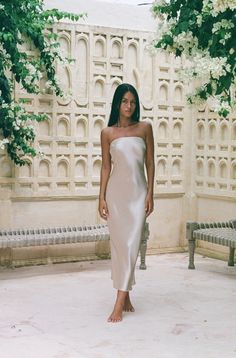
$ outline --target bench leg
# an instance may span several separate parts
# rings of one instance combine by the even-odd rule
[[[188,240],[189,256],[189,264],[188,269],[195,269],[194,260],[195,244],[195,239],[191,240]]]
[[[231,248],[230,246],[229,250],[230,248],[229,255],[228,266],[234,266],[234,256],[235,248]]]
[[[145,270],[147,267],[145,262],[147,247],[147,240],[148,239],[144,238],[141,240],[140,251],[140,256],[141,262],[139,268]]]

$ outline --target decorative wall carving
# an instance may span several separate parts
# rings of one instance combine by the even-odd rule
[[[155,158],[156,166],[155,193],[185,193],[184,171],[186,166],[186,146],[193,148],[193,166],[195,170],[195,187],[197,192],[215,195],[220,190],[222,195],[236,195],[236,118],[232,115],[227,120],[218,118],[212,109],[202,106],[191,119],[187,118],[185,101],[186,85],[179,81],[176,71],[181,64],[181,60],[176,61],[172,56],[162,53],[152,57],[145,49],[150,33],[98,27],[60,23],[54,30],[58,32],[63,53],[76,60],[69,65],[58,65],[59,78],[64,89],[69,92],[68,98],[58,98],[46,89],[45,93],[37,97],[21,91],[17,84],[16,89],[16,98],[24,98],[28,100],[26,107],[29,111],[45,112],[51,117],[49,121],[35,124],[37,131],[36,148],[41,150],[44,154],[33,159],[29,167],[17,169],[10,163],[5,152],[0,151],[0,188],[10,187],[12,197],[62,196],[68,197],[97,195],[99,188],[99,175],[101,163],[100,132],[107,124],[112,97],[117,86],[123,82],[130,82],[136,87],[140,95],[141,111],[141,119],[152,123],[155,142]],[[194,128],[194,144],[185,127],[190,119]],[[45,79],[41,79],[41,85],[45,84]],[[24,190],[28,186],[30,191]]]

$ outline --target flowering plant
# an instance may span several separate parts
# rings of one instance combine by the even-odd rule
[[[57,34],[53,32],[52,27],[55,22],[65,18],[75,21],[79,20],[83,15],[76,15],[54,9],[50,10],[44,10],[43,5],[44,0],[0,0],[0,149],[6,149],[11,159],[18,165],[23,165],[27,163],[23,155],[29,155],[36,156],[36,151],[33,145],[35,135],[33,121],[41,121],[46,119],[47,115],[39,115],[28,113],[24,108],[22,103],[14,101],[14,82],[17,81],[27,92],[36,94],[40,93],[39,82],[44,73],[47,77],[47,86],[58,95],[63,95],[56,77],[56,61],[69,62],[73,60],[66,59],[60,54]],[[30,43],[31,47],[38,55],[33,57],[31,51],[27,53],[21,48],[25,42]]]
[[[214,98],[215,108],[219,115],[226,117],[235,106],[235,97],[234,93],[236,81],[236,0],[155,0],[152,6],[152,13],[158,20],[158,28],[157,35],[153,42],[153,47],[164,49],[169,53],[173,53],[177,56],[183,56],[188,60],[182,72],[189,80],[195,78],[200,80],[200,85],[196,89],[188,98],[189,102],[195,104],[203,102],[212,97]]]

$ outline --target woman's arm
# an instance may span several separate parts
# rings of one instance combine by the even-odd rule
[[[106,202],[106,189],[111,170],[111,158],[109,149],[110,147],[107,128],[106,128],[101,131],[101,137],[102,159],[102,164],[100,176],[100,183],[99,204],[99,213],[102,218],[106,220],[107,220],[108,214],[108,210]]]
[[[148,183],[147,190],[146,202],[145,204],[146,216],[149,216],[152,212],[154,208],[153,196],[154,176],[155,171],[154,156],[154,143],[152,127],[150,123],[147,123],[146,128],[146,158],[145,162],[147,174],[147,185]]]

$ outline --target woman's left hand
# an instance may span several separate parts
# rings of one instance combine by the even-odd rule
[[[154,206],[153,195],[147,195],[145,202],[145,207],[146,217],[147,217],[153,212],[154,208]]]

